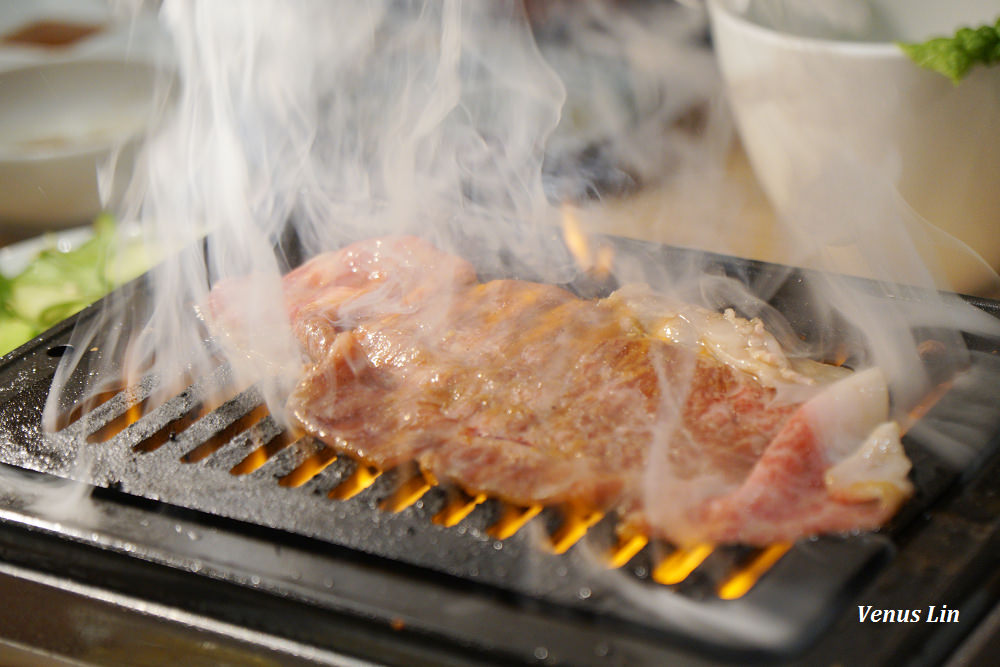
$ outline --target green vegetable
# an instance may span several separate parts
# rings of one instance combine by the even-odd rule
[[[0,274],[0,355],[6,353],[100,298],[115,287],[137,276],[150,266],[151,260],[141,245],[136,242],[119,245],[114,218],[103,214],[94,221],[94,236],[75,250],[62,252],[53,247],[42,251],[32,263],[17,276],[8,279]]]
[[[1000,63],[1000,17],[994,26],[986,25],[975,29],[966,27],[959,29],[953,37],[944,37],[934,38],[922,43],[897,43],[909,58],[922,67],[936,71],[947,76],[956,84],[965,76],[974,65],[979,64],[988,66]]]

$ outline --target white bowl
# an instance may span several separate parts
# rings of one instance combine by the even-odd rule
[[[844,180],[884,182],[923,218],[977,250],[994,268],[1000,264],[1000,68],[976,66],[960,84],[913,64],[891,40],[922,41],[933,36],[951,36],[959,26],[996,22],[1000,8],[996,0],[818,0],[812,4],[793,0],[708,0],[716,52],[738,128],[755,173],[778,212],[786,216],[820,213],[821,224],[811,231],[832,245],[858,243],[857,234],[833,215],[822,216],[822,210],[859,208]],[[796,8],[815,11],[801,21],[787,12]],[[959,254],[941,259],[944,264],[962,262]],[[958,276],[965,267],[945,267],[945,271]]]
[[[88,221],[102,210],[98,189],[98,166],[117,150],[121,148],[115,180],[107,194],[113,199],[128,172],[133,144],[147,126],[155,111],[154,92],[157,70],[149,64],[118,61],[50,62],[0,73],[0,221],[8,225],[47,227],[66,226]]]

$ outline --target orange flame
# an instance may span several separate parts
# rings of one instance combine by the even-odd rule
[[[599,245],[595,250],[592,246],[591,238],[585,233],[574,208],[565,203],[561,208],[562,222],[561,226],[564,240],[579,267],[586,272],[600,278],[607,276],[611,271],[613,263],[613,249],[606,245]]]

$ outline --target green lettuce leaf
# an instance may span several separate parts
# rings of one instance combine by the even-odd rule
[[[110,215],[102,215],[94,221],[94,236],[73,251],[63,252],[54,247],[43,250],[19,275],[9,278],[0,275],[0,355],[4,354],[97,300],[117,286],[137,276],[152,265],[152,257],[139,242],[118,243],[115,220]]]
[[[988,66],[1000,63],[1000,17],[995,24],[975,28],[965,27],[958,30],[953,37],[942,37],[934,38],[922,43],[897,43],[906,55],[920,66],[943,74],[951,79],[956,84],[977,64]]]

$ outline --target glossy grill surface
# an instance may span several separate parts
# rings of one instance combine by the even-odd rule
[[[1000,415],[985,415],[975,429],[982,453],[970,470],[954,471],[922,444],[923,434],[960,427],[950,423],[955,407],[983,401],[977,375],[994,370],[998,342],[969,338],[974,352],[970,369],[945,383],[904,437],[918,494],[881,534],[820,538],[758,549],[704,545],[682,550],[635,535],[618,535],[613,515],[578,515],[559,507],[518,507],[441,485],[412,465],[381,471],[339,455],[318,441],[286,431],[268,412],[255,386],[239,386],[224,361],[204,377],[164,379],[150,376],[105,378],[106,391],[65,406],[58,432],[44,436],[39,426],[47,389],[72,327],[71,320],[7,356],[0,368],[0,459],[9,471],[30,470],[30,483],[0,493],[0,515],[6,528],[76,548],[184,577],[194,588],[218,586],[295,607],[279,616],[244,619],[244,625],[287,637],[298,631],[284,627],[291,618],[335,617],[386,634],[400,645],[427,642],[436,660],[453,653],[530,661],[607,664],[656,662],[664,658],[713,659],[787,658],[802,655],[832,627],[864,586],[890,566],[924,512],[991,459]],[[749,280],[784,281],[771,300],[807,338],[809,322],[794,312],[804,289],[801,275],[765,265],[709,256],[715,270]],[[34,506],[32,484],[45,489],[53,480],[70,479],[96,489],[92,510],[83,517],[55,521]],[[617,250],[669,263],[688,252],[617,240]],[[142,280],[124,288],[122,327],[142,308],[146,292]],[[319,632],[295,639],[324,649],[333,640]],[[199,612],[240,617],[240,604]],[[377,648],[345,649],[392,662]],[[581,293],[607,286],[576,285]],[[93,308],[76,316],[81,320],[94,316]],[[113,351],[93,350],[94,360]],[[995,312],[995,303],[977,304]]]

